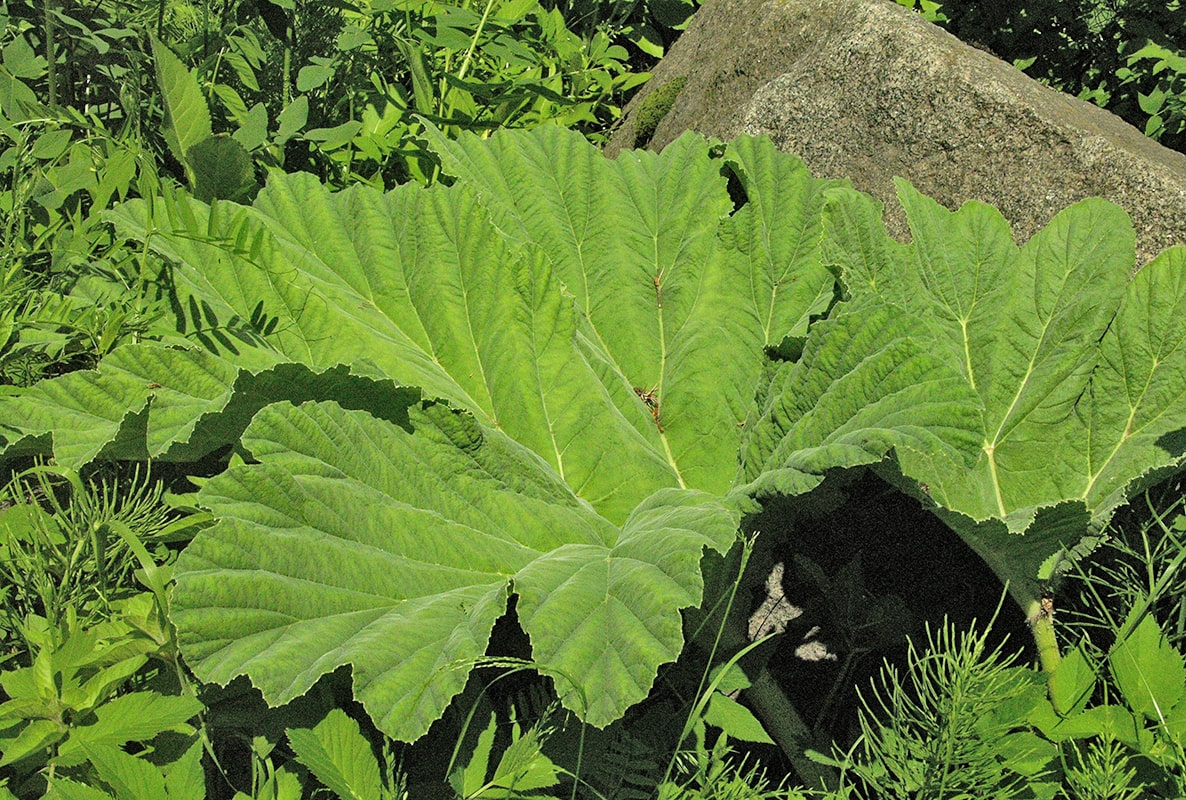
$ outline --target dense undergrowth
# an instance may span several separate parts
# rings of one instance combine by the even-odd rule
[[[1132,273],[1132,227],[1120,210],[1095,200],[1070,208],[1021,250],[994,209],[972,204],[953,215],[901,184],[915,240],[890,241],[872,199],[808,172],[762,139],[717,144],[688,135],[664,152],[603,159],[594,148],[693,9],[689,3],[187,2],[83,3],[6,3],[0,69],[2,248],[0,263],[0,798],[759,798],[1166,798],[1186,796],[1186,489],[1181,483],[1184,378],[1181,247]],[[992,30],[1042,55],[1033,66],[1064,89],[1113,99],[1139,88],[1150,134],[1173,146],[1182,132],[1174,41],[1155,67],[1129,3],[1089,29],[1125,60],[1063,75],[1058,58],[1098,46],[1087,36],[1030,41],[1016,22]]]

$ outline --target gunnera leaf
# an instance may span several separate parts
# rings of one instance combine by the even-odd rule
[[[173,612],[187,659],[203,679],[223,683],[246,673],[272,704],[284,703],[306,692],[320,676],[351,663],[356,694],[382,731],[409,741],[423,734],[463,685],[513,590],[519,595],[518,614],[541,669],[554,675],[566,705],[595,725],[605,725],[647,694],[659,663],[675,659],[683,645],[679,609],[699,602],[702,585],[697,563],[705,546],[724,552],[735,538],[738,515],[709,494],[675,489],[663,490],[645,501],[620,530],[579,500],[538,457],[500,433],[481,427],[471,415],[433,403],[412,411],[409,431],[365,413],[325,404],[272,405],[259,412],[242,438],[257,463],[233,468],[209,481],[199,497],[220,521],[192,543],[179,560]]]
[[[739,512],[729,490],[752,398],[765,381],[766,350],[805,332],[834,296],[834,277],[820,262],[821,212],[829,182],[813,180],[797,159],[777,153],[767,140],[740,140],[720,160],[699,137],[688,136],[666,152],[608,161],[576,134],[548,128],[466,140],[449,154],[456,185],[331,193],[307,175],[275,176],[251,207],[174,198],[125,205],[112,215],[122,233],[146,239],[168,262],[179,329],[199,354],[225,366],[240,389],[184,408],[161,391],[146,402],[129,394],[151,439],[158,414],[170,420],[169,452],[194,452],[202,442],[237,436],[245,409],[256,414],[240,443],[259,463],[235,468],[207,484],[202,499],[220,522],[197,537],[180,563],[174,609],[187,661],[204,680],[223,682],[245,673],[274,704],[302,693],[323,673],[351,664],[357,693],[383,731],[403,739],[421,735],[459,689],[511,593],[540,668],[554,675],[567,704],[595,725],[606,725],[647,694],[659,664],[674,659],[683,645],[679,609],[701,601],[700,557],[707,546],[723,552],[734,540]],[[374,401],[354,401],[346,385],[313,393],[294,380],[295,400],[335,401],[312,405],[274,405],[280,371],[299,368],[313,376],[347,373],[353,387],[374,383]],[[722,169],[734,171],[752,199],[736,211]],[[248,327],[254,335],[231,340],[211,329]],[[382,392],[392,393],[399,414],[383,414]],[[61,429],[38,422],[29,433],[52,432],[57,448]],[[174,383],[138,373],[136,378],[171,388]]]
[[[995,208],[973,202],[952,213],[899,180],[898,191],[913,234],[910,244],[897,243],[884,231],[879,203],[850,190],[833,190],[825,215],[827,258],[838,268],[851,299],[833,322],[813,328],[808,357],[771,390],[770,408],[752,436],[745,474],[759,489],[843,435],[847,441],[869,438],[854,422],[880,408],[881,416],[914,422],[915,439],[892,440],[902,479],[995,568],[1024,605],[1037,600],[1038,578],[1048,578],[1052,557],[1107,521],[1114,508],[1158,471],[1181,465],[1186,424],[1186,317],[1183,313],[1182,247],[1165,252],[1131,280],[1134,232],[1123,210],[1105,201],[1090,198],[1065,210],[1021,248],[1014,245],[1008,225]],[[907,340],[916,363],[926,363],[932,390],[921,393],[875,369],[887,348]],[[867,339],[837,333],[830,327],[855,316],[862,331],[886,316],[897,321]],[[836,353],[817,374],[810,367],[826,352]],[[800,433],[817,419],[828,419],[808,436]],[[954,438],[942,433],[944,427],[960,429]],[[939,434],[943,445],[923,439]]]

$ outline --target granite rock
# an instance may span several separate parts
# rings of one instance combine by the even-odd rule
[[[1104,196],[1128,210],[1137,233],[1138,266],[1168,246],[1186,243],[1186,155],[1164,148],[1109,112],[1035,82],[1009,64],[964,43],[891,0],[708,0],[654,72],[654,78],[628,106],[622,123],[607,145],[608,154],[633,145],[660,149],[687,129],[726,140],[742,133],[769,135],[780,149],[800,155],[817,177],[844,178],[886,203],[889,231],[902,239],[907,237],[904,215],[897,203],[892,178],[899,175],[952,209],[973,198],[992,203],[1011,221],[1017,241],[1024,242],[1058,211],[1083,197]],[[647,141],[636,142],[635,116],[649,93],[681,79],[683,86]]]

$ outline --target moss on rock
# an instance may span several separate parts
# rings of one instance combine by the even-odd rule
[[[643,146],[649,141],[660,123],[672,107],[686,81],[686,77],[680,76],[655,89],[646,97],[642,101],[637,112],[634,143],[635,147]]]

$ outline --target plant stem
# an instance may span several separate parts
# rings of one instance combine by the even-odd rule
[[[814,789],[836,787],[838,780],[834,770],[807,757],[806,751],[814,745],[812,733],[796,709],[770,674],[764,665],[745,691],[746,701],[788,759],[805,786]]]
[[[766,730],[778,745],[805,786],[812,789],[833,789],[839,785],[839,777],[831,767],[816,762],[807,757],[806,751],[817,745],[810,728],[772,676],[764,660],[758,669],[750,667],[745,670],[752,683],[744,692],[745,699]],[[748,614],[735,606],[727,615],[720,629],[720,646],[722,650],[735,652],[749,645]],[[752,567],[742,573],[733,591],[744,598],[755,586],[763,572]],[[764,556],[769,554],[762,547]]]
[[[55,43],[55,30],[53,20],[52,0],[43,0],[45,44],[47,67],[48,103],[51,108],[57,108],[57,81]]]
[[[1058,666],[1061,660],[1060,652],[1055,636],[1053,615],[1052,608],[1044,605],[1042,598],[1030,600],[1025,608],[1038,651],[1039,659],[1043,672],[1052,673]]]

